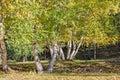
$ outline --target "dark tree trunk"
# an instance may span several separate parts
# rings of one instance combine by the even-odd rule
[[[96,59],[97,55],[96,47],[97,48],[96,43],[94,43],[94,44],[94,59]]]
[[[91,60],[91,44],[89,44],[88,47],[88,60]]]
[[[47,58],[46,51],[44,51],[45,57],[45,61]]]
[[[40,60],[38,56],[38,51],[36,45],[36,43],[33,43],[32,47],[33,49],[34,59],[36,66],[36,72],[38,73],[42,73],[43,68],[41,62],[40,64]]]
[[[53,50],[51,46],[49,46],[49,47],[51,58],[52,59],[53,54]]]
[[[57,44],[54,44],[53,49],[53,53],[52,60],[50,62],[48,69],[47,68],[47,73],[52,73],[53,72],[53,68],[56,60],[58,49],[58,48]]]

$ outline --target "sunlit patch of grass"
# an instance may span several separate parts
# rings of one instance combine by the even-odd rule
[[[73,62],[104,62],[106,60],[102,59],[98,60],[100,59],[96,60],[73,60]]]
[[[119,80],[120,79],[120,75],[114,74],[109,74],[99,75],[95,73],[92,73],[95,75],[87,74],[76,74],[78,75],[69,74],[65,75],[57,74],[53,73],[55,74],[46,74],[48,73],[41,74],[37,74],[33,72],[17,72],[13,73],[3,74],[0,76],[0,80]]]

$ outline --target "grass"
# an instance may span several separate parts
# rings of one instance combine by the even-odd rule
[[[45,74],[47,73],[41,74],[37,74],[33,72],[15,72],[15,73],[1,74],[0,76],[0,80],[119,80],[120,79],[120,75],[114,74],[104,74],[100,75],[96,73],[91,74],[93,75],[89,74],[83,74],[75,75],[69,74],[65,75],[57,74],[53,73],[55,74]]]
[[[8,64],[11,68],[15,70],[15,72],[4,74],[6,73],[1,72],[1,69],[0,72],[0,80],[120,80],[120,63],[113,62],[109,61],[101,60],[76,60],[72,61],[57,61],[54,67],[54,72],[51,74],[44,73],[42,74],[37,74],[34,72],[35,68],[34,62],[33,61],[31,62],[9,62],[9,64]],[[45,70],[46,70],[48,65],[49,61],[41,61],[42,65],[43,63],[44,69]],[[0,66],[1,68],[1,64]]]
[[[71,73],[79,74],[84,73],[120,73],[120,64],[118,61],[117,63],[115,62],[100,60],[75,60],[73,61],[57,61],[54,67],[54,73],[64,73],[62,74],[66,73],[64,74]],[[23,71],[25,72],[34,71],[35,69],[35,64],[32,60],[32,62],[12,62],[8,64],[13,70],[15,70],[23,72]],[[46,70],[48,66],[49,61],[41,61],[42,64],[44,68],[44,70]],[[0,63],[0,70],[2,70],[2,67]]]
[[[75,62],[102,62],[106,60],[102,59],[100,60],[72,60]]]
[[[116,59],[117,58],[111,58],[109,59],[102,59],[90,60],[72,60],[75,62],[99,62],[112,61]],[[119,58],[118,57],[118,59],[119,59]]]

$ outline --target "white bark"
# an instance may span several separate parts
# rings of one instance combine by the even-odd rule
[[[4,70],[6,72],[8,72],[7,57],[7,51],[6,47],[3,36],[4,34],[4,29],[2,27],[2,17],[0,15],[0,45],[2,52],[1,56],[2,60],[3,71]]]
[[[1,52],[0,54],[0,63],[1,61]]]
[[[73,58],[73,54],[74,56],[76,49],[76,45],[74,41],[73,44],[73,50],[71,54],[69,59],[72,60]]]
[[[2,26],[2,20],[0,16],[0,36],[2,37],[4,34],[4,30]]]
[[[38,56],[38,51],[36,45],[36,43],[33,43],[32,47],[33,49],[34,59],[36,66],[36,70],[37,68],[36,72],[38,73],[42,73],[43,68],[41,62],[40,64],[40,60]]]
[[[70,40],[67,45],[68,50],[67,51],[67,59],[71,58],[70,57],[71,49],[72,45]]]
[[[57,53],[56,59],[59,60],[61,60],[61,58],[60,54]]]
[[[75,57],[78,52],[79,49],[83,42],[83,38],[85,37],[81,37],[81,39],[79,43],[75,52],[73,55],[72,59]]]
[[[0,46],[0,48],[0,60],[1,62],[1,57],[2,51]]]
[[[61,60],[65,60],[65,56],[63,51],[61,47],[59,49],[61,58],[63,59]]]
[[[60,52],[58,44],[56,44],[57,52],[57,54],[56,59],[61,60]]]
[[[47,71],[48,73],[52,73],[53,72],[53,68],[55,63],[58,50],[58,48],[57,44],[54,44],[53,50],[53,54],[52,59],[50,63]]]

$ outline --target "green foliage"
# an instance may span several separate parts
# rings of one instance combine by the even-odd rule
[[[111,15],[114,15],[120,12],[119,7],[119,0],[110,0],[112,1],[107,0],[103,1],[99,0],[60,0],[59,1],[53,0],[11,0],[5,1],[7,0],[2,0],[0,1],[1,5],[1,9],[0,13],[3,19],[3,23],[6,34],[5,35],[6,40],[7,38],[7,43],[9,47],[13,46],[12,47],[17,54],[21,53],[27,54],[31,53],[31,46],[34,40],[35,41],[39,44],[39,48],[42,52],[43,46],[57,42],[59,43],[64,42],[71,40],[78,42],[83,35],[84,37],[84,42],[87,46],[90,43],[96,43],[100,45],[104,45],[113,43],[114,44],[118,39],[119,34],[117,29],[114,27],[112,19],[113,19]],[[33,31],[33,27],[35,28]]]

